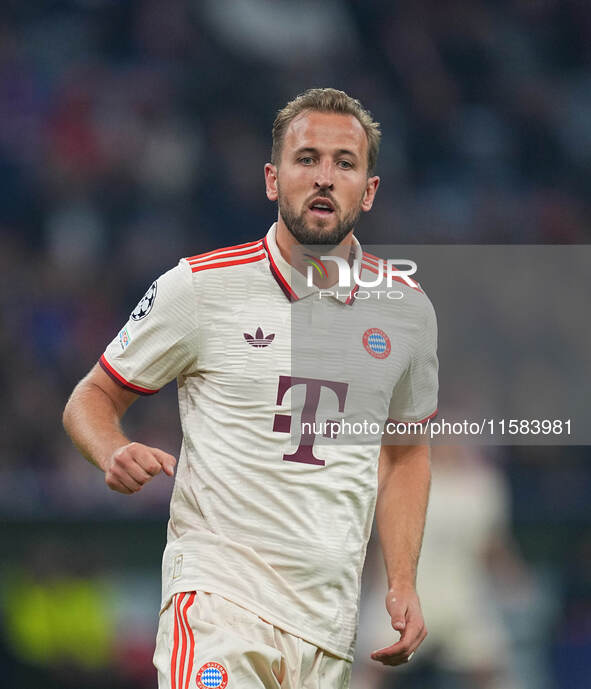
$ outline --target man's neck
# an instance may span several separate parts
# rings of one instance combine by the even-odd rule
[[[276,242],[280,252],[285,261],[303,275],[306,275],[310,265],[309,260],[311,252],[309,248],[299,243],[286,226],[281,217],[279,216],[276,227]],[[350,231],[338,245],[331,247],[323,246],[322,255],[330,254],[342,257],[349,261],[353,250],[353,231]],[[329,288],[338,281],[338,267],[333,261],[326,261],[327,276],[314,273],[314,284],[320,288]]]

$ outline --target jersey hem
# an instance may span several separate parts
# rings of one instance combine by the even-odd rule
[[[194,590],[217,594],[259,616],[263,617],[265,621],[275,626],[324,650],[341,659],[353,662],[354,656],[340,651],[326,643],[321,641],[312,634],[299,631],[264,607],[257,603],[253,603],[246,599],[237,596],[232,592],[225,591],[215,586],[195,584],[182,584],[171,588],[168,596],[161,601],[160,614],[168,607],[169,603],[173,596],[179,593]]]

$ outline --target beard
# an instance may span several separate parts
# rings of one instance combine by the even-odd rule
[[[302,211],[298,214],[288,201],[279,193],[278,202],[280,214],[287,228],[295,239],[302,245],[318,245],[337,246],[353,230],[359,218],[361,211],[361,202],[347,215],[340,217],[340,209],[332,198],[326,195],[319,194],[316,196],[329,198],[335,207],[333,213],[337,214],[337,225],[332,229],[327,229],[331,217],[315,219],[313,226],[305,220],[305,214],[307,206],[303,207]]]

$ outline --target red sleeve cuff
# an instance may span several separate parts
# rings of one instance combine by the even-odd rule
[[[416,424],[424,424],[428,422],[437,415],[439,409],[437,409],[428,416],[421,420],[413,421],[400,421],[390,418],[387,419],[387,423],[392,423],[406,425],[413,423]]]
[[[143,396],[147,396],[155,394],[160,391],[141,387],[129,382],[114,369],[109,363],[103,354],[99,360],[99,364],[109,377],[122,387],[130,391]]]

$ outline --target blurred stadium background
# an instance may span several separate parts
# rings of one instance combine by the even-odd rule
[[[588,243],[591,236],[591,3],[580,0],[118,0],[3,0],[0,7],[0,378],[2,385],[0,487],[0,687],[150,689],[156,686],[151,662],[159,597],[160,555],[164,543],[170,482],[161,476],[133,499],[108,492],[101,475],[74,451],[61,428],[61,410],[74,384],[92,366],[154,277],[183,256],[262,236],[275,216],[264,195],[262,170],[270,151],[270,131],[276,109],[309,86],[332,85],[360,98],[383,125],[384,138],[379,169],[383,184],[374,210],[360,226],[363,241],[385,243]],[[375,537],[371,541],[364,575],[359,640],[352,689],[584,689],[591,674],[591,472],[587,447],[436,450],[432,501],[419,580],[430,636],[407,668],[385,671],[369,660],[369,651],[392,640],[385,617],[383,567]],[[177,454],[180,436],[174,385],[131,410],[126,427],[132,436]]]

